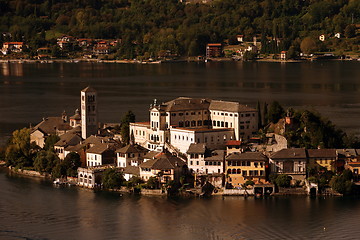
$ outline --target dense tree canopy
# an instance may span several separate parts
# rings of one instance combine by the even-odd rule
[[[208,4],[184,4],[177,0],[70,0],[55,1],[51,0],[0,0],[0,32],[11,32],[11,38],[8,34],[1,36],[0,42],[9,40],[20,41],[24,40],[32,47],[39,47],[51,43],[51,40],[62,34],[66,34],[78,37],[123,39],[116,49],[117,56],[130,58],[141,55],[155,56],[162,55],[166,50],[173,54],[188,55],[204,54],[206,42],[220,42],[226,39],[232,40],[238,34],[243,34],[250,42],[255,34],[261,34],[265,52],[287,50],[292,46],[299,51],[299,39],[303,39],[308,36],[317,36],[323,34],[345,33],[347,37],[355,36],[351,23],[360,23],[360,1],[346,0],[241,0],[222,0],[214,1]],[[268,41],[266,37],[273,39],[282,39],[280,44],[275,41]]]

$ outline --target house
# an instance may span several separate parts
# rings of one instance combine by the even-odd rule
[[[341,32],[340,34],[339,32],[335,34],[334,37],[340,39],[341,37]]]
[[[133,177],[140,177],[140,167],[138,166],[128,166],[123,169],[123,172],[124,178],[127,182],[128,181]]]
[[[293,148],[291,149],[283,149],[272,154],[269,159],[271,167],[271,172],[278,174],[286,174],[290,176],[294,180],[299,180],[304,181],[306,177],[307,158],[307,154],[305,149],[299,148]]]
[[[310,169],[314,169],[319,170],[322,168],[324,168],[329,171],[334,171],[335,169],[335,163],[337,159],[337,154],[336,149],[309,149],[307,150],[308,156],[308,166]]]
[[[280,55],[280,59],[283,60],[287,60],[288,56],[287,58],[287,51],[281,51]]]
[[[340,173],[344,170],[346,166],[349,166],[348,163],[352,163],[357,162],[360,160],[360,150],[358,149],[338,149],[336,150],[337,154],[337,160],[335,164],[335,171],[339,173]]]
[[[110,145],[105,143],[101,143],[89,148],[86,152],[86,157],[87,165],[88,167],[105,165],[106,164],[115,164],[116,160],[116,156],[115,151],[109,146]]]
[[[93,188],[99,186],[101,186],[103,172],[109,168],[111,168],[111,166],[99,166],[95,167],[90,167],[86,168],[82,167],[77,168],[78,178],[77,182],[78,186],[89,188]]]
[[[236,37],[238,42],[241,43],[244,41],[244,35],[237,35]]]
[[[229,155],[225,158],[226,164],[227,182],[231,184],[235,187],[237,186],[242,187],[240,186],[249,180],[253,181],[256,183],[264,183],[266,180],[266,174],[268,163],[268,158],[264,154],[257,152],[246,152],[242,153],[234,152]]]
[[[150,122],[139,122],[130,124],[130,131],[134,136],[134,142],[151,150],[156,150],[160,151],[165,148],[172,152],[182,153],[186,153],[191,143],[206,143],[209,148],[225,148],[226,141],[231,140],[249,139],[253,135],[257,133],[258,127],[257,110],[241,104],[233,102],[207,99],[180,97],[165,103],[157,104],[156,99],[150,107]]]
[[[66,35],[64,35],[62,36],[57,39],[57,44],[58,46],[61,50],[70,49],[73,47],[73,44],[75,41],[74,37]]]
[[[208,43],[206,47],[206,57],[207,59],[211,58],[215,58],[220,57],[223,55],[223,47],[221,43]]]
[[[56,135],[60,136],[65,133],[74,128],[72,128],[67,120],[66,114],[63,113],[63,116],[59,117],[51,117],[43,118],[43,120],[34,127],[32,128],[30,136],[30,142],[34,142],[35,143],[42,148],[45,146],[45,142],[47,137],[51,135]]]
[[[229,140],[228,142],[227,140],[226,147],[226,154],[228,155],[234,152],[238,152],[238,153],[242,152],[242,147],[241,149],[242,142],[238,140]]]
[[[140,164],[140,176],[143,180],[147,181],[150,177],[154,177],[158,178],[161,184],[165,184],[171,181],[179,181],[182,174],[187,171],[187,167],[185,162],[179,158],[167,152],[168,153],[158,153],[154,158]]]
[[[22,52],[24,47],[24,43],[22,42],[4,42],[1,51],[4,55],[8,54],[13,52],[16,53]]]
[[[323,42],[325,41],[325,36],[326,35],[322,34],[319,36],[319,40]]]
[[[81,133],[80,127],[76,127],[78,128],[71,130],[68,132],[60,136],[60,140],[54,144],[54,148],[55,152],[58,156],[60,160],[64,160],[66,156],[69,152],[66,152],[65,149],[70,146],[75,146],[82,142]]]
[[[225,150],[215,150],[211,151],[211,150],[207,148],[206,144],[203,143],[197,144],[192,143],[189,148],[187,152],[187,158],[188,168],[192,170],[197,174],[207,175],[208,174],[222,174],[223,172],[224,165],[223,165],[225,157]]]
[[[111,49],[110,48],[110,47],[107,42],[103,41],[102,41],[98,42],[98,43],[94,45],[93,50],[93,54],[99,55],[100,54],[109,54]]]
[[[144,161],[144,157],[149,151],[149,150],[137,144],[131,143],[126,146],[117,150],[116,152],[117,156],[117,167],[121,167],[125,168],[129,166],[138,166]]]

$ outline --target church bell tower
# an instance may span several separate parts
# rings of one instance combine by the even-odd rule
[[[89,136],[97,133],[98,128],[97,107],[97,91],[89,86],[87,87],[81,91],[81,124],[82,138],[85,139],[89,137]]]

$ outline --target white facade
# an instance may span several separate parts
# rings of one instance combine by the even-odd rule
[[[228,140],[234,139],[234,131],[231,129],[200,129],[174,128],[170,128],[170,139],[171,145],[178,149],[183,153],[187,152],[191,143],[206,143],[207,146],[211,148],[216,148],[220,146],[224,146]]]
[[[228,140],[248,139],[253,135],[257,133],[258,127],[258,115],[256,110],[240,104],[236,102],[229,102],[204,99],[182,98],[183,97],[158,105],[155,101],[150,107],[150,122],[134,123],[130,123],[130,132],[134,134],[135,142],[151,150],[156,150],[160,151],[163,147],[167,147],[169,144],[180,150],[181,152],[185,153],[191,143],[206,143],[213,146],[223,145]]]
[[[103,165],[102,159],[102,155],[101,154],[93,153],[86,153],[86,162],[88,167],[97,166]]]
[[[81,122],[82,138],[84,139],[88,138],[91,134],[96,134],[98,128],[97,109],[97,94],[95,90],[89,87],[87,87],[81,91]]]

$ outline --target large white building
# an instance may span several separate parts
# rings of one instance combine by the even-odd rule
[[[134,136],[135,142],[151,150],[160,150],[165,147],[172,151],[177,151],[185,154],[191,143],[205,143],[210,147],[214,148],[225,145],[226,141],[233,140],[247,139],[257,132],[258,128],[258,117],[255,109],[233,102],[196,98],[180,97],[165,103],[157,104],[156,101],[150,106],[150,122],[144,122],[132,123],[130,126],[130,131]]]

